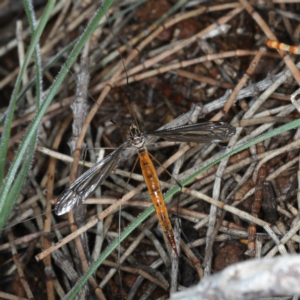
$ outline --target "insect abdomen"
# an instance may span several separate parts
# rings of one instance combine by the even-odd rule
[[[172,248],[177,255],[178,254],[174,238],[174,235],[171,223],[168,214],[163,197],[161,189],[155,169],[153,164],[146,149],[144,148],[141,150],[139,150],[140,163],[145,182],[147,186],[150,195],[156,210],[157,215],[162,228]]]

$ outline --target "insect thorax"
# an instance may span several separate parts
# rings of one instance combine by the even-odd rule
[[[130,138],[132,145],[138,149],[144,147],[145,141],[145,136],[144,134],[140,132],[139,128],[134,124],[133,123],[130,127]]]

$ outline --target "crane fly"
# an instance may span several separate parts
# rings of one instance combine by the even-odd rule
[[[96,188],[97,186],[102,184],[107,177],[117,165],[122,151],[128,147],[135,147],[139,156],[142,173],[150,195],[156,210],[157,216],[161,226],[173,250],[178,255],[171,223],[168,214],[161,189],[155,169],[145,145],[147,136],[160,137],[168,141],[191,142],[199,143],[214,142],[223,142],[226,138],[235,134],[235,128],[227,123],[221,122],[205,122],[180,126],[147,133],[142,133],[136,125],[131,125],[128,140],[94,166],[88,170],[79,177],[67,188],[66,188],[58,198],[54,210],[57,215],[67,213],[75,207],[82,204],[87,198]]]

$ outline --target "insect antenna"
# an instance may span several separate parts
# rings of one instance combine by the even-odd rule
[[[111,118],[110,122],[115,125],[115,126],[121,130],[126,133],[126,132],[123,127],[122,127],[113,120]]]
[[[129,85],[128,79],[128,75],[126,66],[122,55],[119,49],[118,50],[118,54],[121,60],[126,76],[126,95],[128,99],[129,100],[131,113],[135,120],[136,127],[140,132],[139,124],[138,124],[136,115],[132,105],[132,103],[128,90],[128,83]],[[118,222],[119,224],[118,228],[119,232],[118,237],[119,241],[118,254],[118,266],[122,265],[121,264],[121,236],[120,238],[121,232],[121,211],[122,207],[120,204],[119,209],[119,218]],[[138,157],[134,164],[134,166],[123,190],[123,194],[124,193],[129,183],[130,178],[138,161]],[[118,267],[119,280],[120,286],[121,291],[123,291],[122,275],[121,272],[120,267]],[[112,119],[111,122],[124,132],[125,132],[124,128],[123,128],[115,122]],[[107,22],[111,33],[114,38],[116,38],[111,26],[110,22]],[[106,12],[103,10],[105,16],[107,20],[108,20]],[[121,293],[121,296],[123,300],[123,293]]]
[[[129,101],[130,106],[131,114],[133,117],[135,121],[135,123],[139,131],[140,131],[140,129],[136,114],[133,108],[132,101],[132,100],[128,91],[128,85],[129,85],[127,69],[122,55],[118,48],[118,54],[121,60],[124,70],[124,72],[126,76],[126,95]],[[107,22],[110,30],[113,37],[116,38],[111,26],[110,22]],[[108,20],[106,12],[104,10],[104,14],[107,20]],[[115,122],[114,124],[116,125]]]

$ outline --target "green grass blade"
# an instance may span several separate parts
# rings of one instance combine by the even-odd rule
[[[28,154],[26,159],[22,165],[22,167],[18,173],[16,178],[15,179],[2,209],[0,213],[0,219],[4,221],[4,225],[14,207],[16,201],[20,193],[24,183],[24,182],[27,177],[29,167],[30,168],[32,157],[32,152],[33,154],[35,148],[35,144],[33,143],[28,150]]]
[[[13,208],[19,194],[22,188],[28,172],[34,152],[37,136],[37,131],[36,129],[35,134],[33,141],[28,148],[25,160],[16,178],[13,182],[12,186],[6,199],[5,200],[3,207],[0,211],[0,216],[1,224],[5,224]],[[42,91],[42,73],[41,69],[40,48],[38,43],[34,50],[34,54],[36,77],[36,107],[38,108],[40,104]],[[34,35],[36,27],[36,21],[34,13],[34,10],[30,1],[24,3],[26,11],[30,26],[31,31]],[[22,144],[19,146],[22,147]]]
[[[68,59],[62,68],[56,79],[52,85],[47,96],[41,105],[40,108],[31,123],[26,133],[22,142],[22,146],[18,150],[14,160],[5,179],[3,184],[0,189],[0,212],[4,205],[7,196],[12,186],[13,181],[20,166],[23,158],[25,154],[27,148],[31,142],[35,135],[35,131],[36,131],[47,109],[51,102],[64,79],[70,68],[76,59],[78,55],[89,38],[93,32],[97,27],[99,22],[104,15],[104,11],[107,11],[113,2],[113,0],[107,0],[99,10],[95,14],[93,18],[80,38],[71,53]],[[2,228],[4,224],[4,221],[0,219],[0,228]],[[16,95],[19,92],[15,92]]]
[[[18,95],[24,73],[29,63],[31,57],[35,48],[39,41],[39,39],[49,18],[51,12],[54,6],[55,2],[54,0],[49,0],[41,18],[40,22],[33,36],[27,52],[25,57],[24,62],[18,75],[12,96],[9,104],[8,111],[7,115],[5,119],[3,132],[2,137],[0,141],[0,181],[2,184],[4,175],[6,157],[7,159],[8,144],[10,137],[11,126],[14,114],[16,104],[17,96]],[[0,203],[0,212],[3,205],[3,199]],[[10,178],[10,182],[11,180],[14,178]],[[8,194],[6,192],[5,196]]]

